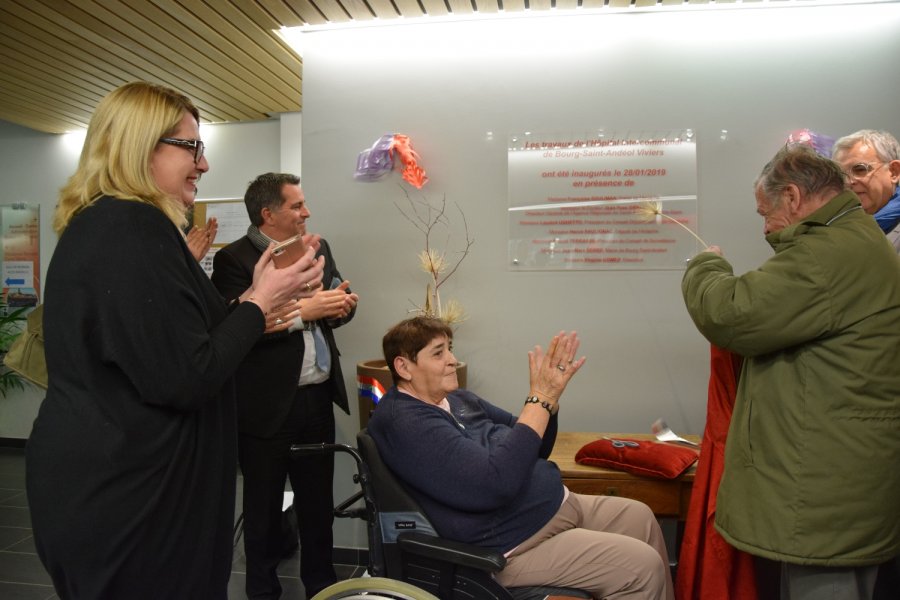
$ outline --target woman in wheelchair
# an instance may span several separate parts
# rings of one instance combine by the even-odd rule
[[[548,585],[582,589],[596,598],[674,599],[674,593],[663,536],[653,513],[643,503],[618,497],[578,495],[565,489],[557,465],[547,461],[556,438],[559,400],[570,379],[583,366],[585,358],[575,358],[580,343],[576,333],[554,335],[545,354],[539,345],[529,352],[530,390],[518,418],[470,392],[458,388],[451,329],[437,318],[415,317],[395,325],[383,338],[383,351],[395,384],[379,402],[367,427],[385,463],[409,489],[441,536],[498,550],[507,555],[507,566],[495,576],[504,587]]]

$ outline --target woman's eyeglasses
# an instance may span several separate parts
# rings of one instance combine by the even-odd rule
[[[205,147],[203,142],[200,140],[193,140],[174,138],[160,138],[158,142],[191,149],[193,152],[195,164],[198,164],[204,154]]]

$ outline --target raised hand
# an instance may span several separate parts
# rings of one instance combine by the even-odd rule
[[[192,255],[198,262],[205,257],[213,243],[217,234],[218,225],[216,217],[211,217],[204,228],[194,226],[185,236],[188,247]]]
[[[576,356],[580,341],[575,331],[568,334],[561,332],[554,336],[550,342],[546,354],[539,345],[528,353],[531,394],[551,403],[556,404],[571,379],[578,371],[585,362],[585,356],[576,360]]]

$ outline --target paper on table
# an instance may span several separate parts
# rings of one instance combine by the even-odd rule
[[[672,431],[663,419],[657,419],[651,426],[651,431],[659,441],[681,443],[692,446],[698,447],[699,444],[680,437]]]

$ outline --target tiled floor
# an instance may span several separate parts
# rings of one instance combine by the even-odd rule
[[[0,447],[0,598],[7,600],[46,600],[58,598],[36,553],[31,533],[30,517],[25,491],[24,449],[19,448]],[[299,555],[295,553],[280,564],[279,573],[283,589],[282,600],[302,600],[306,598],[302,584],[299,579]],[[244,591],[245,563],[242,542],[235,550],[228,593],[228,600],[242,600],[246,598]],[[336,565],[337,577],[344,579],[361,575],[363,569],[354,565]],[[238,489],[241,483],[239,478]]]

